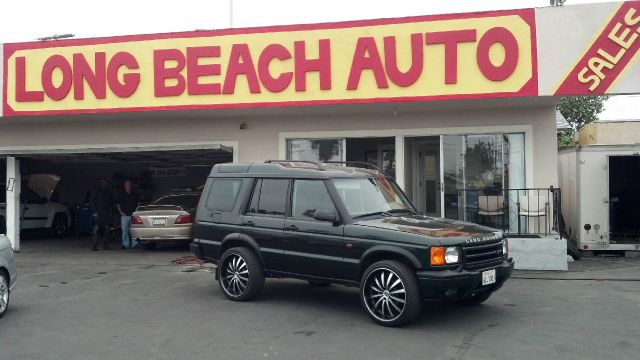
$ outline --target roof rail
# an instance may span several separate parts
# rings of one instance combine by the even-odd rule
[[[383,172],[380,168],[375,165],[366,162],[358,161],[324,161],[324,162],[305,160],[266,160],[265,163],[302,163],[314,165],[319,169],[324,169],[324,166],[328,164],[343,164],[347,165],[351,164],[362,165],[366,168],[370,168],[378,171]]]
[[[371,164],[367,162],[357,161],[326,161],[323,163],[328,164],[344,164],[346,165],[351,164],[364,165],[366,169],[367,166],[368,167],[381,172],[383,171],[380,168],[375,165]]]
[[[323,163],[315,161],[303,160],[266,160],[265,163],[302,163],[314,165],[319,169],[323,169]]]

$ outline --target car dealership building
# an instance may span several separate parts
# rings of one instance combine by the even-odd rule
[[[561,95],[637,93],[640,87],[640,66],[637,61],[640,44],[640,1],[629,1],[571,6],[332,23],[5,44],[2,48],[2,109],[0,121],[0,157],[6,158],[6,232],[17,250],[20,245],[20,178],[39,171],[62,176],[60,201],[75,206],[83,202],[87,190],[97,179],[117,172],[137,176],[159,168],[172,169],[184,179],[168,185],[166,176],[153,176],[155,193],[189,185],[203,184],[211,165],[220,162],[260,162],[271,159],[368,162],[393,176],[421,211],[430,215],[478,222],[501,228],[511,237],[512,254],[521,268],[566,269],[566,243],[559,240],[555,201],[559,201],[555,109]]]

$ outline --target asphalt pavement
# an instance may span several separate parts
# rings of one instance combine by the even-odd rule
[[[61,241],[36,239],[23,242],[23,251],[17,255],[20,278],[7,314],[0,322],[0,360],[170,359],[473,359],[638,359],[640,348],[637,336],[640,332],[640,259],[587,259],[573,264],[569,273],[539,272],[519,272],[484,304],[476,307],[440,304],[426,306],[418,322],[402,328],[386,328],[374,324],[360,307],[357,289],[340,286],[313,288],[298,280],[268,280],[262,296],[256,301],[241,304],[226,300],[215,281],[210,268],[197,265],[175,265],[171,261],[189,254],[185,246],[162,247],[154,251],[88,251],[88,240],[69,239]]]

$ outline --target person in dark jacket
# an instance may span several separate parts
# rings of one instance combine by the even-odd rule
[[[137,195],[133,189],[133,183],[128,179],[123,183],[124,190],[118,196],[116,204],[118,212],[119,212],[121,221],[122,237],[122,249],[133,248],[138,248],[138,243],[135,239],[131,239],[129,233],[131,218],[133,213],[139,205],[139,200]]]
[[[111,189],[110,190],[106,179],[100,179],[99,184],[91,193],[90,204],[94,217],[94,221],[92,243],[92,251],[98,251],[98,242],[102,242],[104,250],[111,250],[109,243],[113,220],[114,198]]]

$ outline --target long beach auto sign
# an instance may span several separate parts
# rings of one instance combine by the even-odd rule
[[[3,116],[184,109],[314,105],[320,104],[416,101],[510,97],[640,93],[640,67],[637,60],[640,47],[640,0],[547,8],[334,23],[88,39],[8,44],[3,45],[4,73]]]
[[[536,77],[534,9],[524,10],[323,24],[92,39],[13,44],[4,44],[6,78],[4,115],[53,114],[172,109],[216,108],[446,99],[456,99],[537,95]]]

